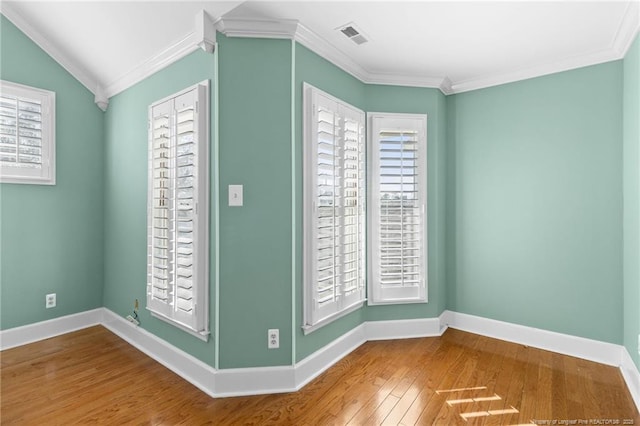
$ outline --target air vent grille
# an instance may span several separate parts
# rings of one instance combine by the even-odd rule
[[[353,23],[350,23],[345,25],[338,28],[337,29],[355,43],[360,45],[369,41],[362,33],[359,29],[357,29]]]

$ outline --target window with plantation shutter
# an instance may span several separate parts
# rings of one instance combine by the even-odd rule
[[[304,102],[305,106],[304,123],[305,138],[304,147],[304,222],[305,328],[307,332],[354,308],[362,305],[365,294],[366,257],[365,242],[365,150],[364,127],[365,117],[363,112],[305,83],[304,88]]]
[[[0,80],[0,182],[7,183],[42,184],[55,185],[55,93],[49,91]]]
[[[147,305],[152,315],[172,323],[206,341],[208,334],[208,245],[208,186],[209,182],[208,123],[208,82],[204,82],[161,101],[152,104],[149,109],[148,242]]]
[[[426,115],[373,113],[369,115],[370,127],[369,144],[370,170],[370,242],[369,259],[370,265],[369,304],[425,302],[427,298],[427,222],[426,218],[427,170]]]

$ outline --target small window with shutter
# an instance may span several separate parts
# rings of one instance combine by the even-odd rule
[[[40,89],[0,80],[0,182],[5,183],[38,184],[55,185],[55,93],[47,90]]]
[[[370,209],[369,236],[370,240],[369,261],[370,265],[369,286],[369,304],[427,302],[427,220],[426,215],[427,189],[427,170],[426,115],[404,114],[370,113],[369,155],[370,161]]]
[[[305,113],[304,118],[304,263],[305,332],[310,332],[344,313],[361,306],[365,297],[366,258],[365,233],[365,137],[364,132],[365,116],[363,112],[305,83],[304,88]]]
[[[206,341],[209,333],[208,322],[208,251],[209,243],[208,218],[209,158],[208,145],[209,139],[208,82],[203,82],[151,105],[149,109],[148,211],[148,244],[147,307],[154,316],[171,323]]]

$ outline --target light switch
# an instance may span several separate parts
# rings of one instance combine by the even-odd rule
[[[243,206],[243,185],[229,185],[228,190],[229,206]]]

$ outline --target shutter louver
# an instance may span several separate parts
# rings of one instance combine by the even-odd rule
[[[206,90],[203,84],[156,104],[150,107],[149,198],[148,293],[147,307],[158,317],[176,324],[201,337],[208,334],[208,295],[208,159],[206,122],[206,108],[199,110],[198,106],[206,103]]]
[[[389,113],[388,117],[373,116],[372,127],[372,180],[373,184],[372,193],[373,200],[372,225],[373,248],[371,253],[372,267],[372,303],[388,303],[426,300],[426,222],[425,218],[426,190],[426,118],[398,118]]]
[[[0,176],[4,182],[55,184],[54,166],[54,116],[55,96],[53,92],[28,87],[0,80]]]
[[[305,274],[308,285],[305,289],[305,304],[306,325],[313,325],[362,301],[364,297],[365,261],[365,217],[364,118],[364,114],[314,89],[306,102],[311,122],[306,124],[310,142],[305,147],[305,216],[309,222],[305,227]]]
[[[380,246],[378,255],[380,263],[380,281],[382,286],[417,286],[420,282],[420,273],[421,221],[421,209],[417,195],[417,132],[380,132],[380,139],[380,233]]]

